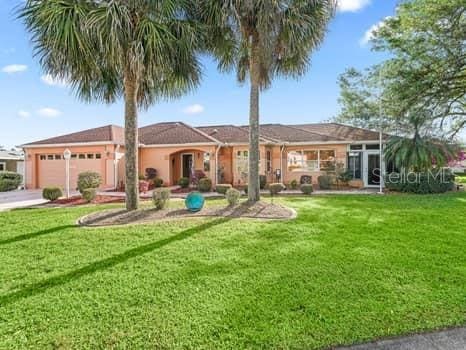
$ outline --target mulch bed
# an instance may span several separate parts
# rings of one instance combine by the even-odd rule
[[[264,202],[259,202],[254,204],[243,203],[239,205],[232,207],[217,206],[207,207],[198,212],[191,212],[185,209],[171,209],[157,210],[153,208],[149,209],[141,209],[129,212],[122,209],[114,209],[106,210],[90,214],[83,217],[78,220],[78,225],[95,227],[100,226],[123,225],[129,224],[150,223],[163,220],[168,220],[198,217],[213,217],[236,218],[249,218],[267,220],[273,220],[282,219],[280,220],[292,219],[296,217],[296,212],[292,209],[281,205]]]
[[[94,200],[89,203],[80,196],[75,196],[68,198],[59,199],[52,202],[48,203],[48,205],[69,206],[73,206],[91,204],[101,204],[118,203],[122,203],[126,199],[113,196],[97,195]]]

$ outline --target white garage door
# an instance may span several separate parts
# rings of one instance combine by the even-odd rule
[[[65,161],[61,155],[58,154],[54,155],[42,155],[39,157],[38,176],[38,183],[40,188],[43,188],[53,186],[57,186],[64,189],[65,187],[66,178]],[[73,157],[70,161],[70,189],[74,191],[77,187],[78,174],[86,171],[92,171],[100,173],[102,176],[102,160],[99,155],[97,160],[95,154],[89,159],[90,155],[73,155]],[[84,157],[81,159],[77,157]]]

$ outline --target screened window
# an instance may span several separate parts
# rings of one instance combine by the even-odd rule
[[[87,154],[87,159],[94,159],[94,154]]]
[[[71,159],[76,159],[77,158],[77,154],[71,154]]]
[[[210,170],[210,153],[206,152],[205,151],[203,158],[203,168],[205,172],[209,172]]]
[[[78,157],[78,159],[85,159],[85,154],[79,154]]]
[[[62,156],[58,154],[57,154],[54,156],[55,160],[61,160],[62,158]]]
[[[46,155],[40,155],[40,160],[46,160]]]
[[[2,162],[0,164],[0,171],[5,171],[6,169],[6,163]]]
[[[352,175],[353,179],[361,179],[362,173],[362,152],[349,152],[348,155],[348,168]]]
[[[320,153],[320,170],[327,171],[331,171],[335,170],[335,151],[333,150],[321,150]]]
[[[47,155],[47,160],[53,160],[54,158],[54,156],[52,155]]]
[[[98,153],[96,154],[95,155],[96,160],[97,159],[101,159],[101,155],[102,154]]]
[[[366,146],[366,150],[379,150],[380,146],[379,144],[367,144]]]
[[[242,174],[243,176],[248,174],[248,162],[249,158],[248,155],[248,151],[237,151],[236,158],[236,167],[237,173]]]
[[[363,150],[363,145],[359,144],[361,145],[350,145],[350,150]]]

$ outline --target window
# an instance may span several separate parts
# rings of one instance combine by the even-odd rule
[[[362,171],[362,152],[349,152],[348,155],[348,168],[352,175],[353,179],[361,179]]]
[[[209,172],[210,170],[210,153],[206,152],[205,152],[203,156],[203,168],[205,172]]]
[[[87,154],[87,159],[94,159],[94,154]]]
[[[59,154],[55,154],[54,157],[55,160],[61,160],[62,158],[63,157]]]
[[[78,157],[78,159],[85,159],[85,154],[79,154]]]
[[[272,171],[272,154],[270,150],[267,150],[266,153],[266,171],[267,173],[271,173]]]
[[[53,160],[54,158],[54,156],[52,155],[47,155],[47,160]]]
[[[101,155],[102,154],[99,153],[95,154],[95,159],[101,159]]]
[[[4,162],[0,162],[0,171],[5,171],[6,169],[6,163]]]
[[[320,170],[325,171],[334,171],[335,169],[335,151],[333,150],[321,150],[320,153],[320,158],[319,163],[320,161]]]
[[[76,159],[77,158],[77,154],[71,154],[71,159]]]
[[[363,145],[359,144],[361,145],[350,145],[350,150],[363,150]]]
[[[236,160],[236,171],[244,177],[247,176],[248,172],[248,159],[249,159],[247,150],[243,151],[237,151]]]
[[[40,160],[46,160],[46,155],[40,155]]]
[[[297,172],[320,171],[318,170],[327,171],[331,171],[335,169],[335,150],[301,150],[299,151],[292,151],[288,152],[288,171],[293,172]]]
[[[367,144],[366,146],[366,150],[379,150],[379,146],[381,145],[378,144]]]

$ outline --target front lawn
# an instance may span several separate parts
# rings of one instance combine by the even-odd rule
[[[466,324],[466,192],[437,196],[343,196],[286,198],[279,201],[298,210],[298,220],[278,222],[226,219],[199,219],[122,227],[86,229],[73,226],[77,218],[98,209],[117,206],[22,210],[0,214],[0,349],[39,349],[43,348],[78,349],[206,348],[211,349],[274,348],[318,348],[364,341],[374,338]]]

